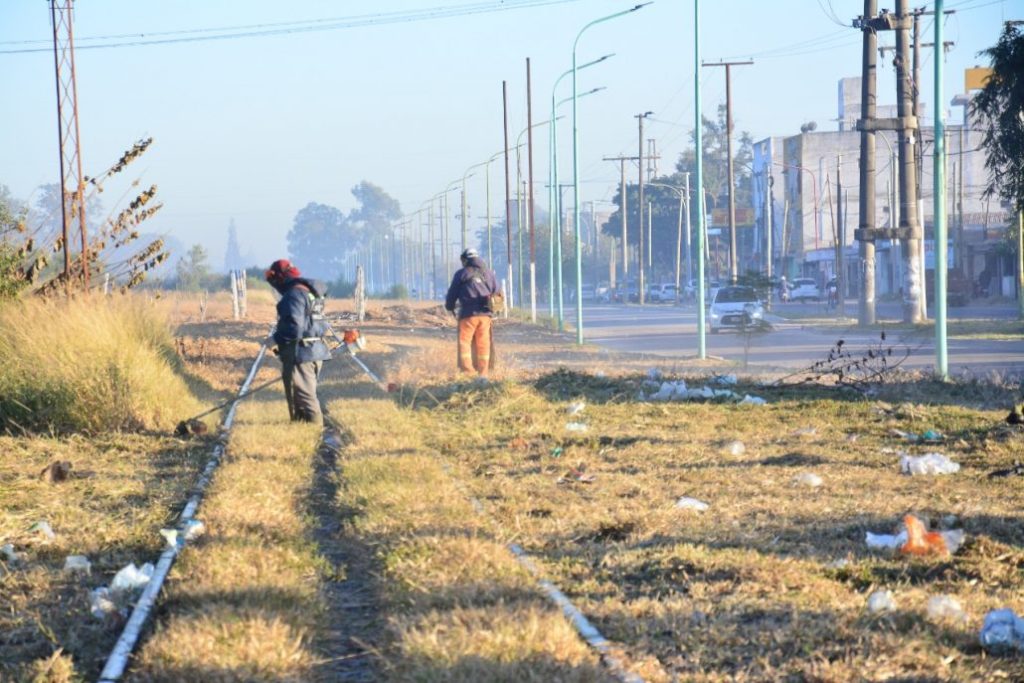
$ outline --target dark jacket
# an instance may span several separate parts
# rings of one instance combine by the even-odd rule
[[[480,315],[492,315],[487,309],[487,297],[499,291],[494,272],[487,268],[481,257],[470,258],[467,266],[458,270],[454,275],[446,297],[445,309],[453,312],[457,301],[459,305],[459,319]]]
[[[292,344],[296,345],[295,356],[297,363],[330,360],[330,352],[326,344],[317,337],[314,342],[315,330],[311,329],[312,309],[312,298],[320,295],[312,282],[303,278],[292,278],[275,287],[282,296],[276,307],[278,319],[273,338],[280,348]]]

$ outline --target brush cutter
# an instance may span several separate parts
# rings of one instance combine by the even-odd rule
[[[176,436],[199,435],[208,433],[208,426],[199,419],[229,407],[235,402],[252,394],[256,393],[281,381],[281,377],[279,376],[242,392],[230,399],[178,423],[174,432]],[[329,333],[339,343],[330,350],[333,352],[344,349],[354,357],[356,352],[365,348],[365,340],[357,329],[344,330],[340,338],[332,328],[328,327]]]

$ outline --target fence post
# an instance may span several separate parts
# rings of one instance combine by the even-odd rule
[[[356,269],[356,280],[355,295],[357,307],[357,321],[361,323],[365,320],[365,280],[363,267],[360,264]]]
[[[236,270],[229,271],[229,276],[231,291],[233,318],[234,320],[238,320],[240,311],[239,302],[239,296],[237,274]]]
[[[244,320],[247,316],[247,274],[245,270],[239,270],[238,275],[239,299],[240,317]]]

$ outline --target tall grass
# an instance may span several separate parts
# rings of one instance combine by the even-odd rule
[[[145,303],[131,297],[110,298],[95,296],[66,301],[21,300],[0,306],[0,431],[100,432],[109,430],[168,429],[183,417],[200,408],[179,372],[180,364],[174,352],[172,335],[165,321]]]

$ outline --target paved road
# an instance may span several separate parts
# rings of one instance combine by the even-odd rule
[[[826,357],[831,346],[839,339],[843,339],[851,351],[862,351],[879,342],[879,332],[861,332],[854,326],[838,326],[784,318],[787,314],[823,311],[822,306],[790,304],[775,309],[771,316],[776,321],[772,332],[751,337],[748,346],[746,336],[727,332],[706,336],[707,354],[742,363],[746,354],[748,363],[765,370],[802,368]],[[696,310],[691,306],[586,305],[584,312],[584,328],[586,341],[619,351],[643,352],[670,357],[695,357],[697,349]],[[950,373],[956,375],[967,372],[979,376],[995,371],[1003,374],[1024,375],[1024,340],[967,339],[951,338],[948,342],[948,360]],[[934,368],[935,354],[932,335],[893,330],[887,333],[887,342],[899,356],[910,353],[902,367],[920,369]],[[1016,314],[1013,305],[987,309],[951,311],[951,317],[988,318],[1013,318]],[[879,311],[880,319],[896,318],[898,305],[893,304],[892,316],[885,308]],[[847,310],[856,313],[856,303],[851,301]]]

